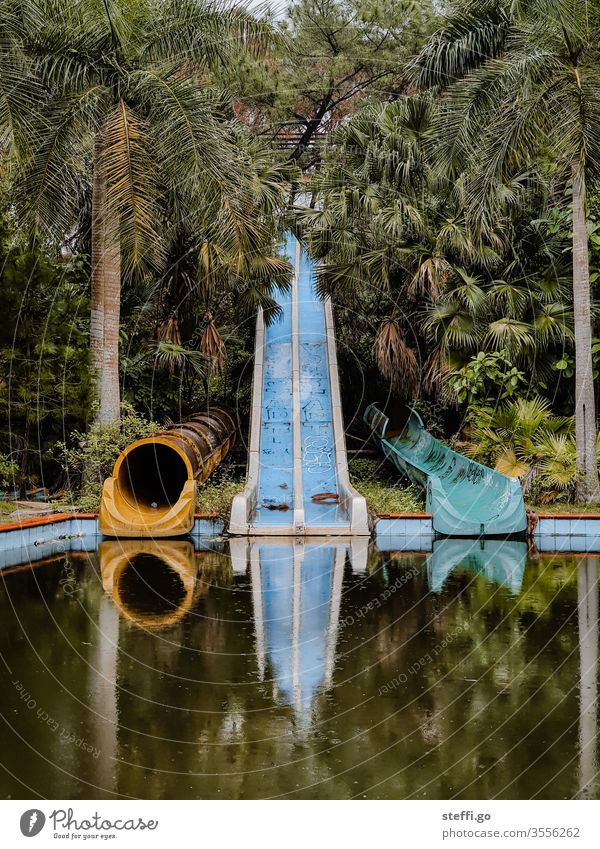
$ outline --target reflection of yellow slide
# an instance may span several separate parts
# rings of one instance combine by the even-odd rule
[[[121,453],[115,464],[112,477],[105,479],[99,517],[99,529],[102,534],[120,537],[161,537],[183,535],[190,532],[193,526],[196,507],[196,485],[204,481],[220,463],[235,442],[237,425],[234,414],[226,408],[213,406],[208,412],[195,415],[188,421],[173,426],[150,437],[135,441]]]
[[[193,601],[197,575],[197,564],[193,546],[190,542],[178,541],[127,540],[123,541],[103,541],[98,548],[102,581],[105,591],[111,595],[120,614],[138,626],[155,629],[171,626],[180,620],[189,610]]]

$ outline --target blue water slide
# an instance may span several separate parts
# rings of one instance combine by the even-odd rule
[[[292,389],[292,292],[285,293],[275,292],[275,298],[281,310],[281,319],[264,328],[262,390],[260,421],[259,463],[257,497],[253,506],[252,523],[282,527],[289,526],[294,504],[294,467]],[[291,261],[294,248],[289,238],[285,246],[285,254]]]
[[[275,295],[281,310],[281,318],[266,326],[261,312],[257,320],[247,483],[244,491],[233,499],[229,533],[239,535],[370,535],[366,501],[351,486],[348,473],[335,344],[335,334],[331,303],[318,298],[315,288],[315,266],[295,237],[288,235],[281,250],[295,269],[289,293]]]

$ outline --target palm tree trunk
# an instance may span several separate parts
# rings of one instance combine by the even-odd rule
[[[583,502],[600,501],[600,485],[598,475],[596,455],[596,417],[591,347],[592,342],[591,295],[590,291],[588,241],[585,208],[586,197],[585,176],[581,160],[574,160],[572,167],[573,195],[573,239],[572,243],[573,261],[573,292],[576,372],[575,402],[577,465],[580,476],[577,485],[577,499]]]
[[[119,421],[120,413],[119,357],[120,296],[120,247],[118,237],[110,219],[108,199],[107,177],[103,166],[102,137],[100,131],[95,140],[92,203],[91,293],[90,340],[97,398],[99,402],[97,422],[104,424]]]

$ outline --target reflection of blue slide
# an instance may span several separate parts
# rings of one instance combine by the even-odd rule
[[[261,313],[258,317],[250,434],[248,475],[245,490],[233,500],[229,530],[232,534],[255,535],[369,535],[366,501],[351,486],[348,475],[331,303],[318,298],[315,289],[315,266],[293,236],[287,236],[284,253],[295,269],[291,292],[275,296],[282,311],[281,319],[266,327]]]
[[[432,592],[440,592],[448,576],[454,569],[462,567],[475,574],[481,574],[489,581],[508,587],[512,593],[517,594],[521,590],[527,555],[527,545],[524,541],[484,539],[475,541],[451,538],[436,540],[433,545],[433,553],[429,554],[427,560],[428,583]]]
[[[265,631],[265,646],[279,690],[287,701],[302,709],[309,707],[314,694],[323,683],[334,563],[334,549],[319,547],[306,552],[298,573],[294,575],[293,545],[277,547],[260,548],[263,610]]]
[[[333,669],[344,568],[347,552],[353,546],[309,543],[301,546],[291,542],[263,541],[250,544],[251,575],[257,642],[257,656],[260,673],[264,676],[266,666],[270,667],[279,695],[301,713],[305,714],[318,690],[330,685]],[[238,551],[238,557],[245,559],[245,555]]]

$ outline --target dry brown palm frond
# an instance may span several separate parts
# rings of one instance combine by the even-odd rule
[[[415,294],[422,295],[429,297],[434,301],[438,299],[443,290],[445,285],[451,274],[452,270],[450,265],[444,257],[434,255],[429,257],[422,262],[419,267],[411,282],[411,289]]]
[[[496,470],[510,477],[524,478],[530,470],[531,466],[521,458],[518,457],[512,448],[507,448],[498,458],[495,465]]]
[[[157,341],[162,342],[169,342],[177,345],[181,345],[181,339],[178,319],[174,316],[170,316],[159,323],[156,334]]]
[[[398,322],[392,318],[386,318],[381,323],[377,332],[373,348],[373,353],[378,367],[382,375],[390,381],[393,390],[405,397],[414,395],[418,385],[419,369],[415,352],[405,342]]]
[[[217,374],[221,372],[226,356],[226,349],[222,338],[217,328],[212,314],[209,312],[206,316],[206,324],[201,337],[199,347],[200,351],[208,358],[210,365],[210,373]]]
[[[438,348],[430,354],[425,363],[423,384],[425,389],[429,392],[441,389],[444,379],[451,370],[447,353],[442,348]]]

